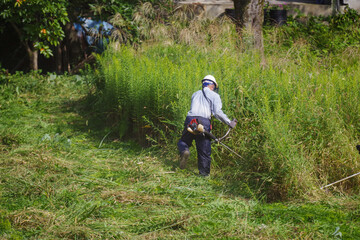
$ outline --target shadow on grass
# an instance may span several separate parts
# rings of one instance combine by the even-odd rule
[[[59,108],[54,110],[53,114],[60,117],[54,120],[55,122],[56,132],[60,134],[64,133],[68,135],[69,138],[81,136],[84,139],[93,147],[101,149],[105,148],[110,149],[116,149],[121,148],[130,152],[135,153],[142,151],[142,147],[130,138],[121,138],[120,140],[116,123],[116,119],[112,116],[107,115],[96,110],[93,105],[96,99],[93,95],[88,94],[88,95],[77,98],[69,99],[63,99],[59,105]]]

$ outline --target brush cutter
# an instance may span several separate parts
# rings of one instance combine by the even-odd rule
[[[360,172],[357,173],[352,175],[339,180],[330,184],[324,186],[319,189],[323,189],[326,188],[335,184],[343,181],[356,176],[359,175],[360,175]]]
[[[229,128],[225,135],[223,137],[219,138],[216,137],[211,133],[205,130],[204,126],[203,125],[199,123],[198,119],[192,119],[192,120],[189,124],[187,130],[191,133],[195,135],[201,134],[206,136],[213,140],[217,143],[220,144],[234,154],[240,158],[243,159],[243,157],[241,156],[232,149],[223,143],[221,141],[226,138],[229,134],[232,128]]]
[[[335,184],[343,181],[349,179],[358,175],[360,175],[360,172],[356,173],[352,175],[339,180],[324,186],[319,189],[323,189],[326,188]],[[356,148],[359,152],[360,155],[360,145],[357,145]]]

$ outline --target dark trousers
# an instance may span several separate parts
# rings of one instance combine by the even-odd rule
[[[205,118],[199,117],[191,117],[187,116],[184,125],[184,129],[181,138],[178,143],[178,148],[180,153],[184,151],[189,149],[192,143],[195,138],[197,153],[199,174],[206,176],[210,174],[211,156],[211,140],[207,137],[202,134],[195,135],[187,131],[187,127],[192,119],[197,118],[202,125],[204,126],[205,130],[210,132],[210,124],[211,126],[210,120]]]

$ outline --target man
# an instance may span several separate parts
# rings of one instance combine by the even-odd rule
[[[192,144],[192,143],[195,138],[197,153],[198,151],[198,164],[199,174],[202,176],[207,176],[210,174],[211,154],[211,139],[202,134],[195,135],[187,130],[190,123],[194,119],[198,120],[200,124],[204,126],[205,131],[211,132],[211,116],[213,116],[233,129],[237,122],[235,118],[232,122],[223,112],[221,99],[218,93],[217,94],[218,86],[215,77],[211,75],[206,75],[202,81],[202,90],[197,91],[192,95],[191,108],[187,115],[184,125],[185,126],[181,138],[178,143],[178,147],[180,154],[180,168],[184,169],[190,154],[189,148]]]

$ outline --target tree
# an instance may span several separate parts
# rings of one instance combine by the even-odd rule
[[[331,1],[332,9],[332,14],[335,15],[339,13],[340,13],[340,0],[333,0]]]
[[[234,4],[235,11],[235,15],[237,30],[242,38],[244,28],[245,29],[252,34],[253,38],[254,47],[259,50],[262,57],[262,64],[265,64],[264,54],[263,37],[262,27],[264,19],[264,0],[233,0]]]
[[[132,20],[134,10],[137,4],[141,2],[161,2],[172,1],[170,0],[68,0],[67,10],[70,21],[64,28],[65,34],[65,39],[57,46],[56,59],[57,72],[62,72],[63,70],[71,72],[84,65],[85,63],[94,59],[91,55],[84,54],[83,56],[77,55],[77,60],[72,57],[73,47],[77,45],[75,38],[69,36],[74,36],[73,23],[81,23],[80,18],[90,18],[93,20],[98,20],[110,22],[116,29],[115,33],[125,33],[124,36],[129,36],[129,42],[136,41],[137,39],[137,29]],[[124,25],[122,26],[116,25],[111,21],[121,18]]]
[[[52,56],[53,54],[50,48],[51,45],[56,46],[64,37],[63,25],[69,21],[66,9],[67,4],[67,0],[2,0],[0,3],[0,7],[2,10],[0,13],[0,17],[4,19],[4,21],[11,24],[18,35],[21,42],[24,46],[28,55],[30,63],[30,69],[34,70],[38,70],[38,54],[40,50],[40,53],[47,57]]]
[[[63,41],[65,37],[71,30],[72,24],[78,20],[79,16],[86,17],[92,17],[98,20],[107,20],[116,13],[120,13],[123,18],[128,22],[132,22],[132,14],[135,7],[141,0],[0,0],[0,17],[6,24],[10,24],[18,36],[28,55],[30,64],[30,69],[38,70],[38,56],[39,52],[47,57],[53,56],[52,46],[57,46],[56,51],[56,61],[58,73],[62,71],[62,64],[69,65],[67,57],[68,46],[67,41]],[[144,0],[141,2],[156,2],[169,1],[171,0]],[[0,32],[2,27],[0,24]],[[68,66],[67,70],[71,69]]]

